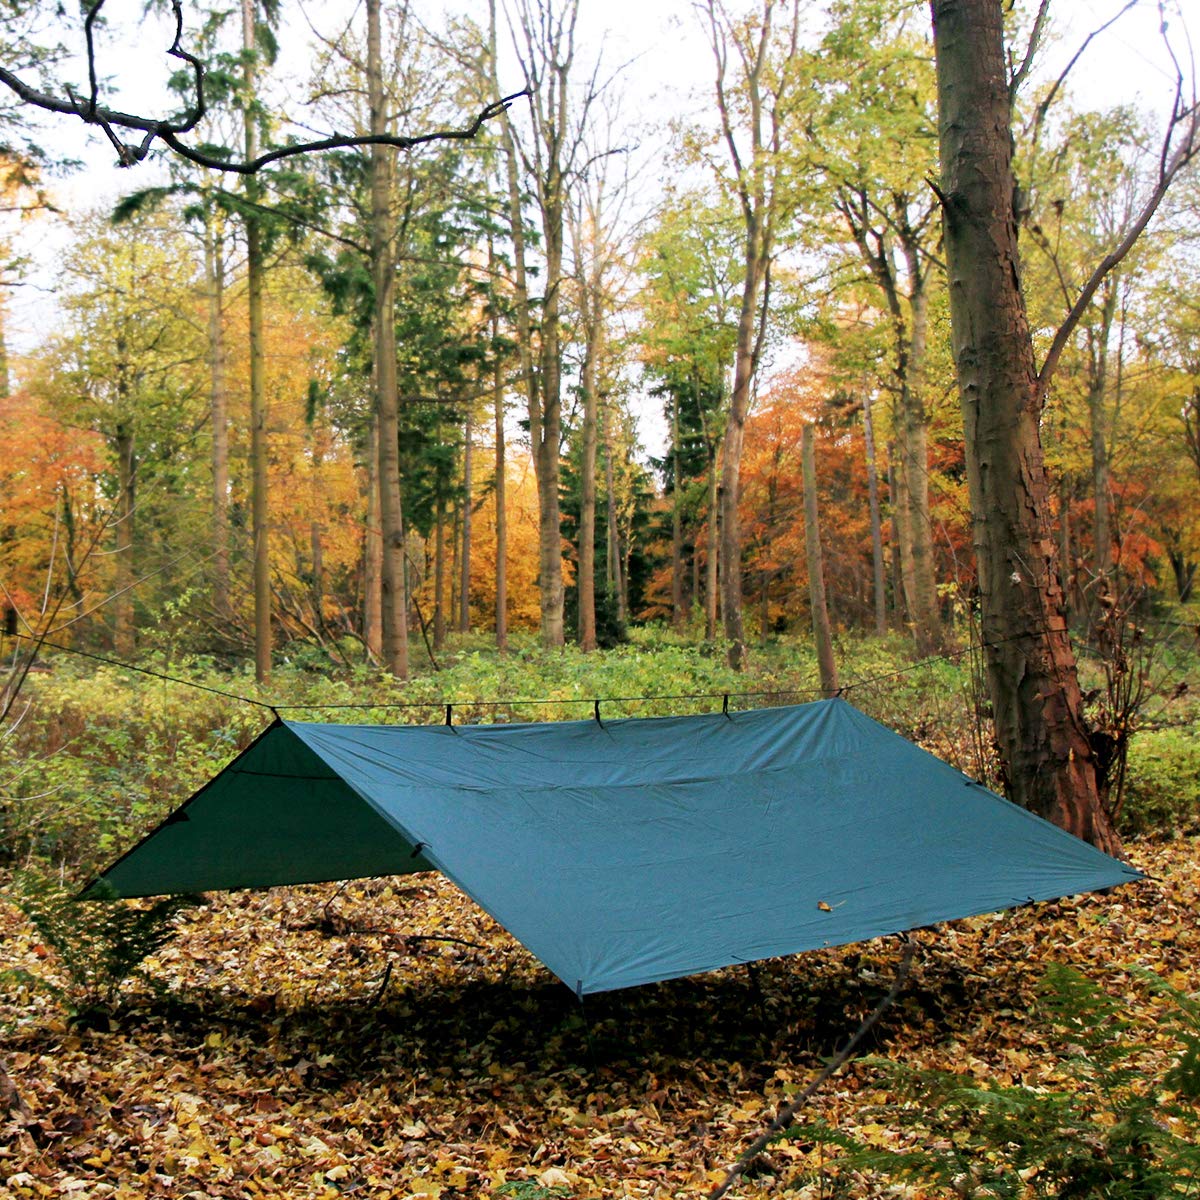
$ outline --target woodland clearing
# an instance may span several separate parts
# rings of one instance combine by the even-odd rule
[[[333,1196],[703,1197],[786,1099],[802,1089],[889,988],[901,951],[893,938],[577,1000],[483,912],[437,875],[216,895],[177,917],[178,933],[121,992],[117,1010],[76,1020],[44,983],[67,985],[57,955],[14,905],[0,905],[0,942],[10,982],[0,988],[5,1067],[21,1100],[0,1134],[0,1180],[11,1196]],[[1200,1114],[1188,1089],[1163,1082],[1197,1048],[1166,1018],[1175,1007],[1142,971],[1185,996],[1200,989],[1200,874],[1191,771],[1194,713],[1174,679],[1191,661],[1173,661],[1161,684],[1165,728],[1133,740],[1129,826],[1157,832],[1127,839],[1130,856],[1150,877],[1107,896],[1078,897],[920,931],[917,961],[901,996],[873,1031],[866,1053],[919,1070],[946,1069],[996,1087],[1069,1092],[1091,1105],[1090,1083],[1071,1074],[1080,1049],[1054,1032],[1040,991],[1048,971],[1071,967],[1116,1001],[1132,1074],[1120,1087],[1184,1106],[1181,1131],[1195,1130]],[[255,733],[263,713],[214,695],[89,667],[77,677],[56,657],[54,672],[33,681],[28,721],[6,745],[58,787],[37,805],[41,826],[10,800],[11,831],[29,830],[23,856],[75,884],[165,814]],[[560,717],[572,696],[674,695],[625,709],[701,710],[726,687],[802,692],[812,686],[816,663],[793,642],[762,648],[750,677],[728,675],[717,655],[644,639],[606,655],[486,656],[465,643],[446,670],[406,685],[411,700],[456,699],[463,719],[488,719],[488,697],[544,697],[520,716]],[[914,665],[879,642],[847,640],[842,651],[859,705],[966,769],[974,767],[972,672],[965,658]],[[890,1182],[872,1169],[838,1163],[839,1149],[803,1133],[773,1146],[732,1194],[808,1196],[951,1195]],[[902,1149],[915,1135],[879,1108],[899,1099],[881,1062],[854,1060],[799,1115],[878,1148]],[[278,686],[294,703],[388,702],[388,694],[298,671]],[[1115,1118],[1100,1098],[1089,1112],[1102,1146]],[[186,673],[234,691],[247,683],[194,667]],[[1027,1195],[1064,1195],[1033,1174]],[[397,719],[379,706],[367,718]]]
[[[0,1172],[11,1196],[464,1196],[504,1192],[529,1196],[702,1196],[790,1093],[802,1086],[887,989],[899,954],[892,938],[588,999],[586,1009],[483,913],[437,876],[220,895],[183,918],[178,938],[150,965],[155,989],[134,994],[108,1028],[72,1028],[49,997],[28,991],[4,997],[8,1066],[29,1113],[12,1115],[0,1144]],[[1179,1046],[1159,1029],[1160,1001],[1129,968],[1140,965],[1188,993],[1198,987],[1200,880],[1197,838],[1133,842],[1130,854],[1152,877],[1106,897],[1090,896],[962,921],[921,933],[918,959],[904,993],[874,1032],[872,1052],[916,1066],[966,1071],[998,1084],[1062,1087],[1065,1052],[1046,1045],[1046,1031],[1032,1018],[1037,988],[1050,964],[1070,964],[1120,1000],[1138,1037],[1140,1070],[1159,1075]],[[842,1171],[819,1146],[780,1143],[736,1195],[775,1194],[813,1170],[818,1178],[795,1194],[810,1196],[882,1194],[862,1175]],[[807,1113],[883,1146],[899,1145],[899,1132],[881,1125],[869,1112],[880,1100],[877,1068],[858,1061],[814,1098]],[[7,954],[35,974],[53,970],[34,932],[6,907],[3,918]]]

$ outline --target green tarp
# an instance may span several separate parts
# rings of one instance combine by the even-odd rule
[[[1102,889],[1139,877],[1134,870],[985,789],[839,699],[792,707],[691,717],[452,727],[278,723],[100,878],[121,897],[319,881],[437,869],[487,910],[569,987],[583,995],[861,939],[1074,893]]]

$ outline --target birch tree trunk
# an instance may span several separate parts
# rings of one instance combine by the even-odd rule
[[[1001,3],[996,0],[932,0],[938,84],[944,232],[950,291],[953,348],[963,411],[966,458],[979,580],[988,684],[1008,795],[1017,802],[1105,850],[1118,853],[1122,847],[1101,798],[1066,621],[1049,514],[1048,493],[1039,428],[1042,400],[1020,280],[1012,164],[1011,101],[1006,66]]]

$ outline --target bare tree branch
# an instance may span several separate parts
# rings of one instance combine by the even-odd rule
[[[1029,128],[1031,132],[1030,139],[1031,143],[1036,143],[1042,126],[1057,94],[1065,82],[1067,77],[1087,50],[1093,40],[1119,21],[1124,15],[1138,4],[1141,0],[1127,0],[1126,4],[1109,20],[1089,33],[1057,78],[1044,98],[1038,105]],[[1037,26],[1041,23],[1042,15],[1040,11],[1031,39],[1029,55],[1017,74],[1024,75],[1031,65],[1030,60],[1035,49],[1033,41],[1034,37],[1040,37]],[[1017,81],[1015,77],[1010,94],[1015,98]]]
[[[1161,145],[1158,176],[1149,195],[1116,246],[1102,259],[1084,285],[1054,337],[1037,378],[1039,394],[1044,399],[1051,379],[1067,343],[1105,277],[1125,259],[1157,211],[1176,177],[1200,154],[1200,104],[1193,100],[1189,108],[1182,105],[1183,76],[1177,65],[1176,97]],[[1166,27],[1164,22],[1163,35],[1166,41]]]
[[[207,169],[252,176],[270,163],[299,155],[341,148],[384,145],[406,150],[432,141],[473,139],[487,121],[507,110],[517,98],[530,94],[529,87],[487,104],[467,127],[407,136],[379,135],[338,135],[277,147],[245,162],[234,162],[185,144],[180,138],[194,129],[206,113],[204,64],[182,46],[183,26],[182,0],[170,0],[175,22],[174,39],[165,54],[188,64],[193,74],[194,103],[181,117],[170,119],[123,112],[100,104],[94,28],[106,0],[94,0],[86,14],[84,25],[90,94],[84,99],[69,91],[66,99],[33,87],[7,68],[0,66],[0,82],[24,103],[47,112],[80,118],[85,124],[98,126],[115,146],[120,166],[132,166],[143,161],[158,141],[180,156]],[[141,140],[125,140],[117,131],[142,133]]]
[[[1051,0],[1041,0],[1021,65],[1012,74],[1009,87],[1010,97],[1014,102],[1032,67],[1042,40],[1049,16]]]
[[[724,1178],[708,1195],[707,1200],[720,1200],[751,1166],[759,1155],[791,1125],[797,1113],[831,1076],[847,1061],[896,999],[910,972],[917,944],[904,934],[905,946],[893,983],[888,991],[839,1052],[827,1061],[822,1071],[815,1076],[809,1084],[780,1109],[765,1129],[728,1169]]]

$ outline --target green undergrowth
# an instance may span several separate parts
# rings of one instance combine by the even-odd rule
[[[731,709],[804,702],[820,694],[815,654],[801,638],[779,637],[753,647],[744,673],[729,669],[723,643],[695,642],[660,626],[631,629],[628,643],[586,656],[573,647],[546,653],[529,634],[514,636],[509,652],[500,656],[482,633],[458,638],[439,653],[437,671],[415,643],[413,677],[403,683],[364,667],[316,670],[309,661],[280,661],[268,688],[258,688],[249,670],[226,671],[203,659],[146,659],[143,667],[178,678],[178,683],[57,653],[44,658],[46,670],[31,676],[0,739],[0,866],[54,866],[80,882],[169,813],[241,750],[271,721],[273,704],[285,719],[439,724],[449,703],[455,723],[590,720],[598,698],[604,719],[717,712],[728,694]],[[986,709],[970,654],[915,662],[908,639],[894,635],[882,639],[845,636],[838,642],[839,681],[849,702],[973,776],[994,782],[993,751],[979,714]],[[1126,828],[1137,833],[1191,828],[1200,809],[1200,735],[1178,716],[1179,702],[1171,701],[1175,725],[1135,737],[1129,766]]]

